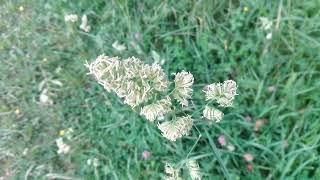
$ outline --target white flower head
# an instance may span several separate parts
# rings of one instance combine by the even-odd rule
[[[261,28],[266,31],[266,30],[270,30],[272,28],[273,22],[266,17],[259,17],[259,19],[261,23]]]
[[[237,90],[237,86],[235,81],[231,80],[227,80],[222,83],[214,83],[206,86],[203,91],[205,94],[206,100],[216,100],[219,105],[223,107],[228,107],[232,106],[235,95],[237,95],[236,90]]]
[[[88,24],[88,20],[86,15],[84,14],[81,19],[81,25],[79,26],[81,30],[86,31],[84,32],[89,32],[91,28]]]
[[[63,142],[63,138],[58,138],[56,141],[56,145],[58,146],[58,150],[57,153],[60,154],[67,154],[69,152],[70,148],[71,147]]]
[[[194,78],[192,74],[188,72],[183,71],[178,73],[177,74],[176,72],[174,81],[175,83],[175,89],[173,93],[174,98],[183,106],[188,106],[188,99],[191,99],[191,96],[193,91],[192,86],[194,82]]]
[[[171,164],[167,163],[165,165],[165,172],[167,175],[165,179],[166,180],[182,180],[182,178],[180,176],[180,170],[173,167]]]
[[[126,50],[126,46],[123,44],[121,44],[117,41],[115,41],[112,45],[113,48],[120,52]]]
[[[111,57],[100,55],[95,61],[90,64],[86,64],[90,72],[104,88],[108,91],[112,91],[116,93],[118,97],[123,98],[125,104],[129,105],[133,108],[145,102],[155,95],[161,92],[165,92],[167,90],[168,84],[167,76],[166,75],[161,68],[161,67],[155,64],[151,65],[145,64],[137,58],[133,57],[126,59],[122,61],[116,57]]]
[[[271,32],[266,35],[266,39],[270,40],[272,37],[272,32]]]
[[[201,180],[201,176],[199,164],[194,160],[188,160],[186,164],[187,168],[188,168],[189,174],[192,180]]]
[[[53,103],[53,101],[49,95],[49,93],[47,89],[45,89],[47,88],[43,89],[39,97],[39,100],[41,104],[48,105],[52,105]]]
[[[94,167],[98,167],[99,165],[99,159],[95,158],[91,159],[93,158],[91,158],[87,160],[87,165],[91,166],[92,164]]]
[[[69,140],[71,140],[73,135],[74,130],[72,128],[68,128],[65,134],[66,138]]]
[[[142,109],[140,114],[145,116],[147,120],[151,121],[152,122],[157,119],[161,118],[166,114],[171,111],[171,100],[168,96],[166,99],[163,99],[156,102],[152,104],[144,106]]]
[[[71,14],[67,15],[64,17],[66,22],[72,22],[73,23],[77,21],[78,20],[78,16],[75,14]]]
[[[222,112],[219,110],[215,108],[207,106],[205,106],[205,109],[203,111],[203,117],[204,117],[209,120],[215,121],[217,123],[221,121],[224,115],[223,112]]]
[[[176,141],[176,139],[180,138],[183,136],[188,134],[191,129],[193,125],[193,121],[191,117],[189,116],[185,116],[183,117],[179,117],[175,120],[168,122],[164,122],[160,124],[158,124],[158,127],[164,137],[171,141]]]

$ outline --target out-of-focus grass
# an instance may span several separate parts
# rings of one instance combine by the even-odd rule
[[[199,134],[196,130],[187,138],[171,143],[162,138],[155,125],[147,122],[121,103],[115,96],[106,92],[89,76],[83,64],[103,53],[113,56],[129,57],[136,56],[148,63],[153,62],[151,51],[157,52],[164,61],[163,67],[168,74],[186,69],[194,74],[197,92],[194,97],[202,96],[200,89],[207,83],[221,81],[228,78],[236,80],[239,85],[239,95],[233,108],[228,110],[222,123],[207,128],[188,157],[198,159],[204,179],[223,179],[226,175],[232,179],[240,178],[249,179],[319,179],[320,108],[319,97],[320,43],[319,0],[305,1],[288,0],[278,1],[206,1],[105,1],[101,0],[69,1],[12,0],[1,2],[0,9],[0,52],[0,79],[0,176],[9,179],[46,179],[50,178],[65,179],[158,179],[163,176],[164,161],[176,163],[186,158]],[[59,136],[59,130],[74,128],[73,139],[67,142],[71,147],[71,151],[66,155],[58,155],[55,141]],[[91,31],[87,34],[79,29],[79,21],[73,24],[64,22],[64,15],[74,13],[78,15],[87,14]],[[45,106],[39,103],[40,82],[54,80],[62,82],[62,86],[49,82],[44,85],[50,92],[54,104]],[[268,41],[258,22],[262,15],[273,20],[273,37]],[[217,145],[217,136],[225,134],[228,141],[236,147],[233,153]],[[243,158],[243,153],[251,153],[254,157],[252,171],[248,171],[247,164]],[[128,47],[126,51],[119,53],[110,45],[117,40]],[[153,153],[150,159],[144,161],[140,155],[145,149]],[[265,123],[258,132],[254,131],[255,122],[263,118]],[[86,161],[91,158],[99,159],[99,167],[89,166]],[[215,153],[211,145],[218,146]],[[219,157],[225,167],[218,162]],[[23,5],[23,11],[18,10]]]

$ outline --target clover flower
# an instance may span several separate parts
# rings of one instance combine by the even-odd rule
[[[201,180],[201,176],[199,164],[194,160],[188,160],[186,164],[187,168],[189,172],[189,174],[192,180]]]
[[[261,29],[265,31],[266,33],[267,31],[266,39],[270,40],[272,37],[272,28],[273,24],[272,20],[270,20],[266,17],[259,17],[259,18],[261,25]]]
[[[163,117],[166,114],[171,111],[171,100],[168,96],[166,99],[163,99],[156,102],[152,104],[144,106],[142,109],[140,114],[145,116],[147,120],[151,121],[152,123],[155,119]]]
[[[86,15],[83,15],[81,19],[81,25],[79,27],[80,29],[86,32],[89,32],[91,28],[88,24],[88,20]]]
[[[117,41],[115,41],[112,45],[113,48],[120,52],[126,50],[126,46],[122,44],[121,44]]]
[[[179,174],[180,174],[180,173],[179,169],[174,168],[171,164],[167,163],[166,162],[165,169],[165,173],[169,176],[166,176],[165,180],[182,180],[182,179]]]
[[[91,158],[87,160],[87,165],[90,166],[98,167],[100,163],[99,164],[99,159],[95,158]]]
[[[214,83],[206,86],[203,91],[205,94],[207,102],[209,100],[216,100],[219,105],[223,107],[228,107],[232,106],[235,95],[237,95],[236,90],[237,90],[237,86],[235,81],[231,80],[227,80],[222,83]]]
[[[190,99],[193,91],[191,87],[192,86],[194,82],[194,78],[192,74],[188,72],[183,71],[176,74],[175,73],[175,78],[174,80],[175,84],[175,88],[173,92],[173,97],[183,106],[188,106],[188,99]]]
[[[178,117],[176,120],[168,122],[164,122],[160,124],[158,124],[158,127],[162,133],[162,135],[166,138],[171,141],[176,141],[176,139],[180,138],[183,136],[188,134],[192,127],[193,123],[191,116],[187,115],[189,116]]]
[[[75,14],[71,14],[67,15],[64,17],[66,22],[72,22],[73,23],[77,21],[78,20],[78,16]]]
[[[86,64],[90,72],[105,89],[109,92],[114,91],[117,95],[117,96],[124,99],[124,103],[129,105],[133,108],[145,102],[155,95],[166,91],[168,86],[168,82],[167,77],[159,65],[155,64],[149,65],[144,63],[137,58],[133,57],[126,59],[122,61],[117,57],[110,57],[103,55],[99,55],[95,61],[90,64]]]
[[[63,138],[58,138],[56,141],[57,147],[58,145],[58,149],[57,153],[60,154],[67,154],[69,152],[70,148],[71,147],[63,142]]]
[[[259,19],[261,23],[261,28],[264,30],[270,30],[272,28],[273,22],[266,17],[259,17]]]
[[[217,123],[221,121],[224,115],[223,112],[222,112],[219,110],[215,108],[207,106],[205,106],[205,109],[203,111],[203,117],[204,117],[209,120],[215,121]]]

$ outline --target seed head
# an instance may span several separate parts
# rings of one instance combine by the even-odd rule
[[[192,74],[188,72],[183,71],[176,74],[175,75],[175,80],[174,78],[175,85],[175,89],[173,93],[174,98],[183,106],[188,106],[188,99],[191,99],[192,92],[193,92],[192,88],[191,88],[194,82],[194,78]]]
[[[142,109],[140,114],[145,116],[147,120],[151,121],[152,122],[158,118],[160,118],[164,116],[166,114],[171,111],[171,100],[168,96],[166,99],[163,99],[156,102],[152,104],[144,106]]]
[[[110,57],[103,55],[99,55],[95,61],[90,64],[86,65],[91,73],[97,80],[108,92],[112,91],[116,93],[118,97],[122,98],[124,99],[124,103],[129,105],[133,108],[145,102],[155,95],[166,91],[168,86],[168,82],[167,77],[159,65],[155,64],[151,65],[145,64],[137,58],[133,57],[126,59],[122,61],[117,57]]]
[[[211,120],[217,123],[221,121],[224,115],[223,112],[222,112],[219,110],[215,108],[207,106],[205,106],[205,109],[203,111],[203,117],[204,117],[209,120]]]
[[[193,123],[191,116],[186,116],[182,117],[178,117],[176,120],[168,122],[164,122],[160,124],[158,124],[158,127],[162,133],[162,135],[166,138],[171,141],[176,141],[176,139],[180,138],[183,136],[188,134],[192,127]]]
[[[199,164],[194,160],[188,160],[186,164],[187,168],[188,168],[189,174],[192,180],[201,180],[201,176]]]
[[[237,86],[235,81],[231,80],[227,80],[222,83],[214,83],[209,85],[204,88],[203,92],[205,93],[206,98],[207,102],[209,100],[216,100],[219,105],[224,107],[228,107],[232,106],[235,95],[237,95],[236,90],[237,90]]]

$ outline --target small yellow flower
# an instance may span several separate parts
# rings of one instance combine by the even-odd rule
[[[244,12],[248,12],[249,11],[249,7],[245,6],[243,9]]]
[[[64,130],[60,130],[59,133],[60,136],[64,136],[65,132]]]
[[[15,114],[18,114],[16,115],[20,114],[20,109],[16,109],[15,112]]]

